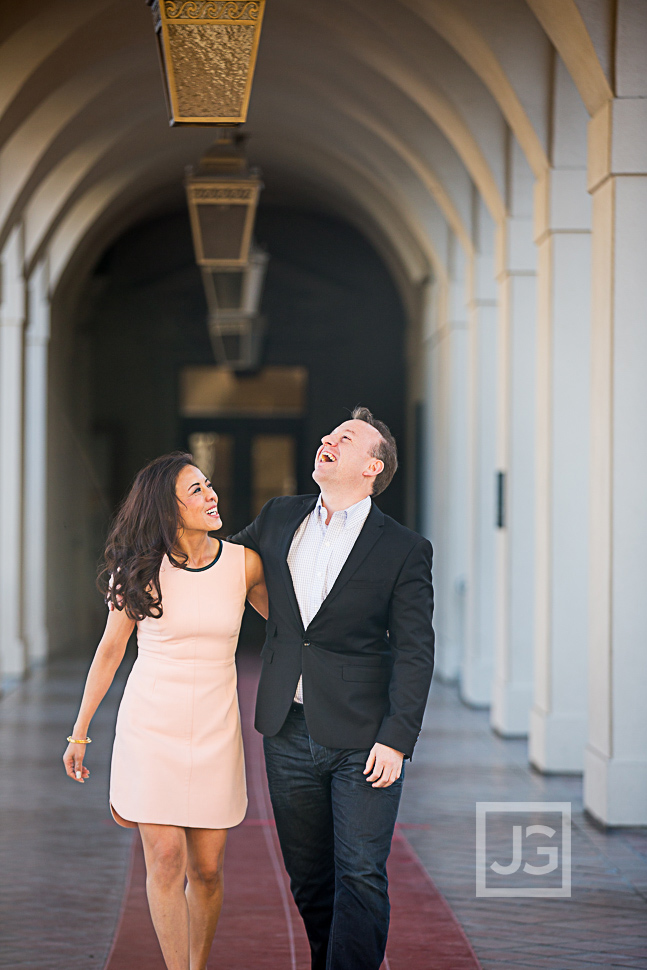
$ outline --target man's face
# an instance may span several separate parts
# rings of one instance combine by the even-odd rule
[[[370,491],[376,475],[383,470],[383,462],[372,455],[381,440],[381,434],[364,420],[348,420],[321,439],[322,443],[317,452],[312,478],[322,487],[333,484],[337,487],[343,486],[356,489],[365,485]]]

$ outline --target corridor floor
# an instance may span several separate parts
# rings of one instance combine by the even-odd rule
[[[601,831],[583,814],[580,777],[543,776],[528,768],[526,741],[501,739],[490,732],[487,713],[466,708],[453,687],[434,682],[423,731],[407,775],[391,869],[394,918],[388,953],[391,970],[406,964],[409,970],[455,970],[481,965],[484,970],[582,970],[620,967],[647,968],[647,829]],[[106,806],[111,734],[125,673],[117,680],[92,726],[91,783],[77,787],[65,777],[60,760],[85,671],[81,663],[59,662],[39,672],[0,701],[0,967],[30,970],[147,969],[141,960],[128,964],[128,940],[146,944],[141,866],[131,833],[113,825]],[[475,897],[475,802],[569,802],[572,807],[572,894],[569,898]],[[227,860],[235,860],[243,889],[245,873],[254,874],[255,846],[265,846],[270,858],[275,838],[269,816],[263,807],[257,745],[248,734],[250,801],[247,823],[232,835]],[[229,923],[223,923],[218,970],[246,966],[233,956],[236,940],[253,935],[253,918],[236,910],[254,901],[237,890],[232,872]],[[298,919],[287,916],[291,900],[270,901],[294,927],[284,954],[277,936],[274,962],[266,957],[258,967],[305,970],[307,959]],[[488,838],[501,865],[510,861],[512,851],[511,816],[501,814]],[[254,661],[246,655],[241,658],[241,706],[247,723],[255,673]],[[478,957],[478,963],[438,892],[445,897]],[[265,939],[276,918],[266,911]],[[543,864],[547,858],[534,855],[527,860]],[[411,846],[427,873],[417,866]],[[536,814],[526,821],[546,822]],[[150,969],[161,966],[151,957]]]

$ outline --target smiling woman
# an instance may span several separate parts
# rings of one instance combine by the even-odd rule
[[[221,529],[222,523],[218,508],[218,497],[211,483],[197,467],[191,465],[183,468],[177,477],[175,488],[177,500],[181,507],[182,535],[184,536],[191,531],[199,533],[203,532],[205,523],[204,517],[207,517],[211,529],[216,530]],[[204,550],[208,555],[211,550],[211,542],[208,536],[204,544]],[[199,557],[203,549],[190,550]],[[200,564],[192,561],[192,568],[200,568]],[[191,553],[184,564],[186,567],[191,559]]]
[[[159,573],[164,553],[173,550],[182,522],[176,490],[176,481],[185,468],[189,470],[193,467],[193,458],[189,453],[176,452],[155,460],[139,472],[115,519],[106,544],[103,569],[100,573],[98,583],[108,602],[119,609],[124,608],[130,620],[138,620],[148,616],[161,616],[161,596],[159,586]],[[178,551],[180,561],[186,563],[186,555]],[[113,577],[118,577],[118,585],[113,584]]]
[[[110,609],[104,634],[88,674],[80,710],[63,759],[68,776],[83,785],[90,777],[84,762],[90,722],[113,679],[136,623],[138,655],[127,683],[118,716],[111,771],[110,806],[118,825],[139,828],[145,853],[151,914],[169,970],[205,967],[222,904],[222,867],[227,830],[241,822],[247,806],[243,750],[236,684],[235,652],[246,598],[267,617],[267,597],[261,560],[255,552],[223,542],[209,533],[222,527],[215,490],[189,453],[177,452],[156,459],[139,472],[114,522],[106,549],[100,584]]]

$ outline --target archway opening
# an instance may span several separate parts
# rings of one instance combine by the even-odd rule
[[[330,214],[273,203],[259,209],[256,236],[270,257],[261,310],[268,322],[259,369],[249,374],[225,375],[217,366],[209,338],[204,294],[192,247],[188,217],[181,209],[133,225],[104,252],[90,277],[74,328],[75,338],[87,360],[87,380],[74,383],[75,409],[85,414],[92,441],[93,474],[103,497],[94,510],[94,548],[88,548],[89,562],[81,563],[66,538],[70,534],[63,517],[54,528],[61,533],[52,545],[68,559],[69,574],[94,566],[111,514],[137,472],[148,460],[177,448],[191,448],[225,499],[223,536],[243,528],[270,494],[317,491],[311,477],[313,458],[322,434],[346,419],[355,404],[365,405],[390,426],[400,444],[402,467],[378,503],[386,513],[403,520],[405,495],[406,317],[395,283],[375,250],[356,229]],[[206,376],[206,386],[226,382],[230,390],[228,400],[196,401],[195,375]],[[299,385],[297,398],[292,399],[284,386],[291,381]],[[79,575],[79,587],[90,597],[90,584]],[[89,616],[90,602],[79,605],[78,616]],[[79,514],[74,502],[67,504],[67,516]],[[95,596],[97,628],[103,618]],[[272,388],[285,392],[272,400]],[[89,631],[78,630],[79,641]]]

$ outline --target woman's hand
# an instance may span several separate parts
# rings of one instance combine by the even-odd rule
[[[82,743],[70,743],[67,748],[63,757],[63,761],[67,775],[74,780],[83,783],[90,775],[88,768],[83,765],[84,756],[87,745]]]

